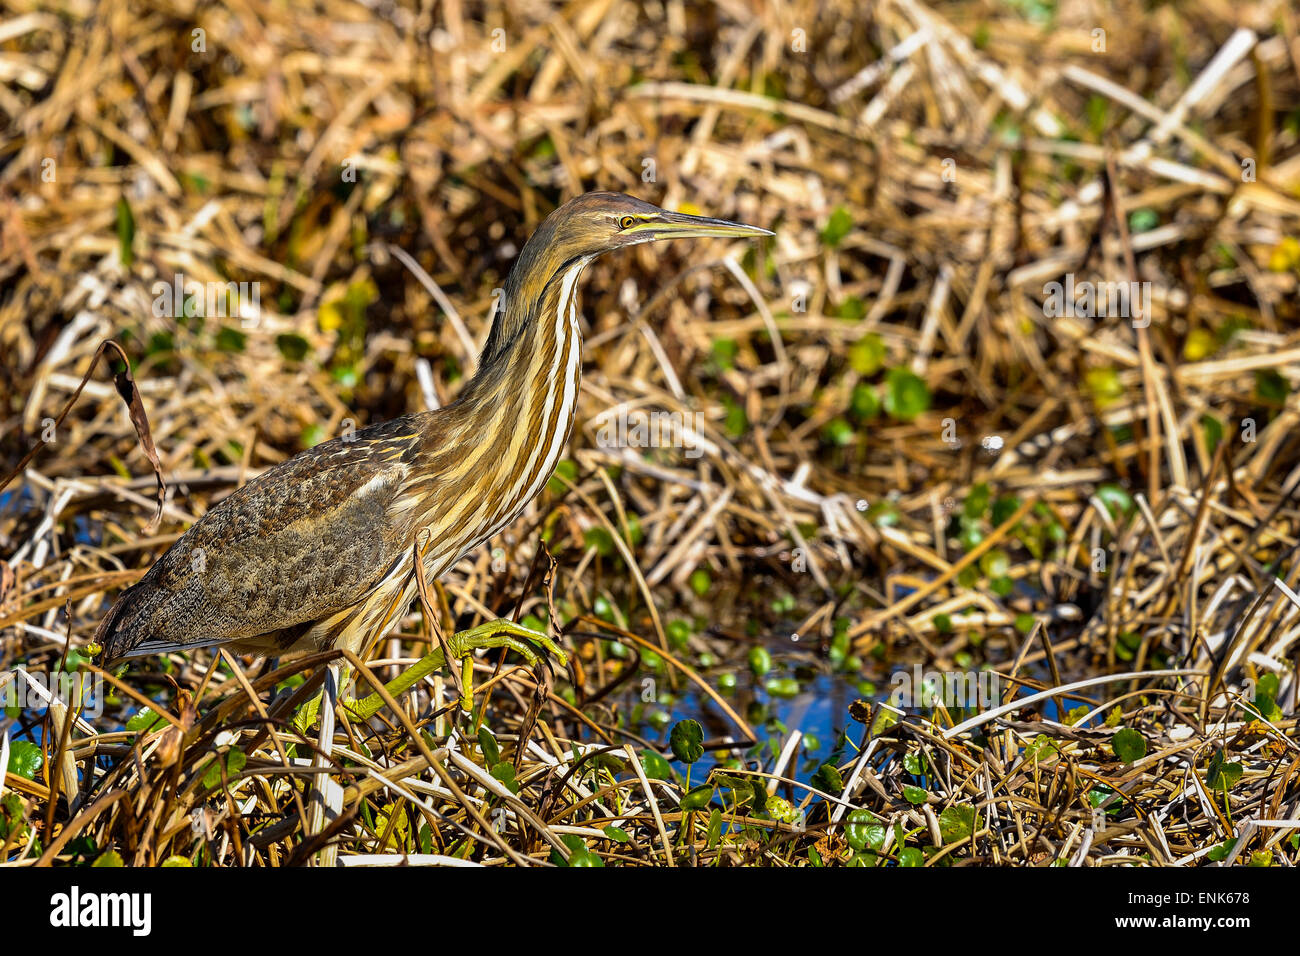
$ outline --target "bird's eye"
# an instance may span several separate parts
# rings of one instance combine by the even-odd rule
[[[620,217],[619,224],[620,228],[625,229],[631,228],[635,223],[636,220],[631,215]]]

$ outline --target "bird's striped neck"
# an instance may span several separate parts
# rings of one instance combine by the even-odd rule
[[[576,304],[578,279],[588,260],[583,257],[550,278],[532,304],[533,312],[493,355],[485,348],[484,360],[456,403],[445,410],[436,450],[430,448],[429,478],[443,487],[435,497],[444,511],[417,515],[418,526],[431,529],[427,566],[436,575],[512,521],[541,490],[557,465],[572,426],[580,383],[582,343]],[[409,500],[417,503],[422,497],[417,491]]]
[[[580,384],[582,340],[577,311],[578,280],[589,259],[584,257],[568,264],[547,283],[536,304],[536,314],[495,361],[507,364],[510,369],[492,402],[482,403],[504,409],[494,417],[494,428],[499,429],[510,467],[503,474],[508,476],[494,489],[500,496],[485,537],[505,526],[538,494],[555,469],[572,426]]]

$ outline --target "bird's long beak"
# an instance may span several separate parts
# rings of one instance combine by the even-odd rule
[[[662,211],[657,216],[627,230],[641,241],[662,240],[680,238],[714,237],[731,238],[749,238],[775,235],[770,231],[762,228],[720,219],[696,216],[674,212]]]

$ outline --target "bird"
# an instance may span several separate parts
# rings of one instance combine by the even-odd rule
[[[358,655],[410,606],[420,582],[436,580],[516,518],[552,476],[573,425],[580,383],[582,335],[577,306],[579,278],[595,257],[639,244],[681,238],[760,238],[774,233],[742,223],[670,211],[623,193],[596,191],[569,199],[544,218],[520,251],[503,288],[477,368],[454,402],[440,408],[395,418],[325,441],[263,472],[210,508],[110,607],[91,640],[108,668],[127,658],[226,645],[241,653],[280,657],[343,648]],[[494,620],[455,634],[385,687],[394,698],[455,657],[462,665],[461,707],[470,710],[472,656],[479,648],[508,647],[536,665],[536,644],[565,664],[566,654],[549,636],[509,620]],[[377,692],[361,701],[347,700],[355,717],[372,717],[384,704]]]

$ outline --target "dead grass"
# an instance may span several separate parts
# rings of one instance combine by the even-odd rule
[[[493,298],[524,236],[563,198],[596,186],[774,228],[778,238],[754,252],[719,245],[647,250],[599,261],[587,280],[584,390],[567,471],[514,526],[434,589],[446,627],[489,614],[549,614],[580,664],[547,688],[527,669],[481,660],[486,742],[443,710],[440,680],[361,727],[341,713],[327,756],[286,721],[325,677],[325,659],[269,663],[203,653],[133,665],[103,719],[23,712],[16,733],[42,740],[43,765],[32,779],[0,769],[5,865],[109,859],[229,865],[572,862],[789,865],[860,862],[1118,865],[1296,861],[1300,795],[1296,733],[1300,319],[1300,56],[1295,13],[1282,1],[1186,5],[879,2],[699,7],[621,2],[483,8],[451,2],[430,15],[387,3],[324,2],[309,10],[255,0],[242,4],[10,4],[0,27],[0,356],[0,452],[9,466],[52,437],[0,503],[0,683],[52,669],[86,641],[109,600],[222,495],[316,439],[455,397],[485,334]],[[868,702],[854,708],[836,794],[808,790],[793,726],[755,754],[744,709],[717,693],[700,655],[734,656],[752,644],[749,621],[766,634],[797,632],[811,660],[834,648],[865,671],[918,662],[942,672],[992,666],[1012,708],[976,716]],[[714,804],[683,810],[684,779],[654,780],[616,690],[653,651],[673,689],[705,685],[716,698],[706,746],[748,758],[718,777]],[[171,492],[155,534],[149,464],[107,376],[94,378],[63,426],[46,435],[104,338],[118,339],[131,359]],[[600,446],[601,415],[619,405],[702,413],[697,458]],[[1152,321],[1044,315],[1045,285],[1069,273],[1094,282],[1151,282]],[[259,303],[241,319],[179,320],[153,311],[157,285],[178,274],[202,282],[259,282]],[[881,386],[884,366],[918,375],[932,399],[917,416],[852,412],[858,385]],[[380,678],[428,645],[428,624],[414,611],[367,662]],[[165,712],[163,726],[132,733],[119,720],[148,700]],[[666,635],[673,615],[710,620],[681,647]],[[1114,755],[1119,730],[1139,733],[1146,755],[1127,763]],[[540,574],[539,535],[559,561],[549,588]],[[340,809],[323,828],[311,824],[313,798]],[[1076,688],[1070,682],[1130,671],[1143,676]],[[796,595],[794,612],[773,612],[771,596]],[[691,587],[700,569],[712,578],[705,601]],[[515,790],[487,771],[510,764]]]

